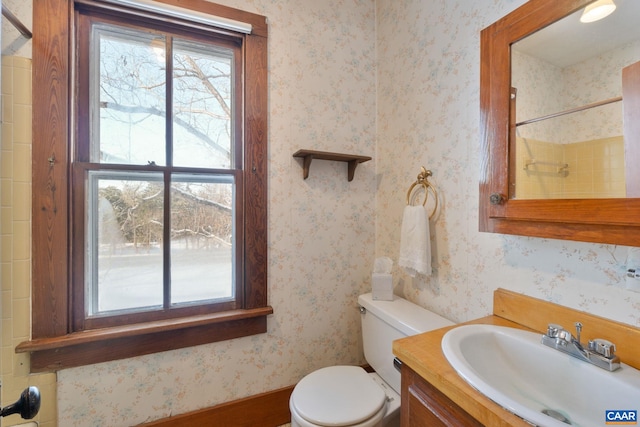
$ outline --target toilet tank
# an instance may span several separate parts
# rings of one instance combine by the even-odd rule
[[[393,365],[394,356],[392,352],[392,342],[398,339],[447,326],[454,325],[449,320],[395,295],[393,301],[381,301],[372,299],[372,293],[359,295],[358,300],[360,307],[364,308],[361,315],[364,355],[368,363],[396,392],[400,394],[400,373]]]

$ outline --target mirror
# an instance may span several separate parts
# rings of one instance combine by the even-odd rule
[[[531,66],[525,70],[540,80],[533,85],[533,96],[543,95],[543,101],[553,101],[543,108],[527,110],[527,92],[532,92],[517,73],[517,58],[527,42],[539,34],[550,34],[551,41],[544,50],[550,53],[570,39],[567,35],[559,36],[553,33],[563,19],[575,14],[596,0],[529,0],[515,10],[481,31],[480,96],[480,142],[479,231],[559,239],[638,246],[640,239],[640,166],[640,88],[640,55],[637,45],[634,49],[636,62],[614,72],[601,69],[586,72],[585,83],[571,75],[562,79],[554,78]],[[610,170],[624,169],[624,193],[612,194],[578,192],[569,196],[558,191],[552,198],[547,195],[518,196],[524,191],[516,180],[518,171],[516,136],[518,132],[526,137],[559,145],[570,137],[582,141],[623,136],[624,163],[611,166]],[[638,10],[625,12],[623,6],[638,6],[639,0],[614,0],[618,6],[617,13],[634,21],[629,29],[617,23],[610,34],[628,36],[640,16]],[[578,163],[565,162],[566,153],[560,153],[561,165],[532,164],[527,167],[551,167],[554,174],[566,175],[566,182],[587,168]],[[527,128],[535,124],[515,124],[548,115],[558,116],[536,125],[548,128],[534,136],[527,134]],[[605,102],[602,106],[571,114],[556,114],[575,108],[581,109],[590,103],[598,103],[621,96],[623,101]],[[594,165],[589,173],[584,174],[586,180],[601,182],[605,172]],[[617,91],[609,93],[603,82],[614,73],[618,75]],[[592,53],[603,40],[612,40],[610,35],[588,39],[588,51]],[[568,85],[579,83],[578,88],[566,96],[563,79]],[[512,98],[512,49],[514,70],[513,81],[520,86]],[[588,125],[593,128],[591,135],[579,136],[581,129]],[[555,162],[556,158],[537,155],[532,160]],[[577,124],[574,128],[552,124],[557,120]],[[558,54],[564,58],[580,50],[573,48]],[[622,117],[622,132],[619,118],[611,122],[602,120],[610,116]],[[591,114],[586,126],[578,117]],[[560,100],[569,102],[557,106],[557,93],[561,93]],[[608,59],[591,60],[611,65]],[[605,25],[606,19],[590,25]],[[526,148],[520,148],[521,154],[526,155]],[[594,157],[603,157],[599,152]]]
[[[510,197],[518,199],[545,199],[626,198],[625,167],[639,164],[625,157],[623,130],[622,69],[640,60],[640,0],[612,0],[617,8],[609,15],[594,22],[582,23],[583,8],[511,45],[511,68],[512,104],[515,108],[515,120],[510,137],[515,167],[510,176]]]

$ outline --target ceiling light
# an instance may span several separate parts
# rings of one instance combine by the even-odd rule
[[[597,21],[604,18],[612,13],[616,9],[616,5],[614,4],[613,0],[598,0],[588,5],[585,9],[581,16],[580,21],[584,23],[589,23]]]

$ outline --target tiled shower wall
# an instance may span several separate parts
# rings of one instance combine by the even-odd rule
[[[523,199],[570,198],[606,198],[625,197],[625,153],[623,136],[566,144],[559,144],[526,138],[516,138],[516,181],[517,185],[516,198]],[[533,159],[544,162],[544,164],[524,166]],[[563,164],[567,165],[566,171],[557,169]]]
[[[1,112],[2,116],[1,138],[0,191],[1,208],[0,215],[0,261],[2,300],[2,331],[0,369],[2,383],[1,402],[3,406],[13,403],[25,388],[33,385],[39,388],[42,398],[40,412],[34,420],[39,422],[40,427],[52,427],[56,425],[56,374],[29,375],[29,355],[15,353],[14,349],[21,342],[30,338],[31,244],[31,59],[13,56],[2,56]],[[25,422],[15,414],[0,420],[3,427],[11,426]]]

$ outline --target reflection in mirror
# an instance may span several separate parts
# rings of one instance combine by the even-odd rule
[[[624,198],[628,195],[625,182],[625,165],[633,165],[631,159],[625,159],[625,143],[623,135],[622,69],[640,61],[640,26],[636,23],[640,15],[640,0],[614,0],[617,7],[613,13],[604,19],[589,23],[580,23],[582,9],[512,45],[512,107],[516,110],[511,125],[511,160],[515,166],[510,173],[511,196],[520,199]]]

